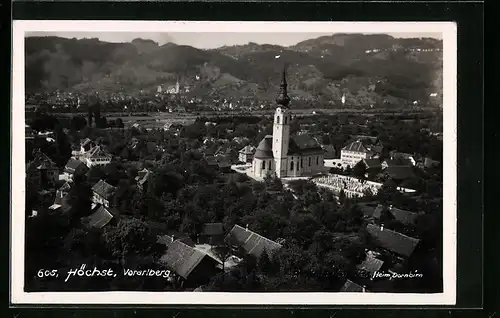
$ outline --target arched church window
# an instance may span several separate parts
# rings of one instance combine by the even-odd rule
[[[268,164],[268,170],[271,170],[271,161],[269,161]]]
[[[295,162],[291,161],[290,166],[290,171],[293,171],[294,169],[294,163]]]
[[[309,157],[308,160],[308,165],[311,166],[311,157]]]
[[[280,124],[280,118],[281,117],[277,116],[277,124]]]
[[[300,163],[300,167],[303,168],[303,158],[301,158]]]
[[[284,123],[286,126],[287,122],[287,118],[289,118],[285,116],[284,119]]]
[[[261,169],[265,169],[265,161],[262,161],[261,165]]]
[[[316,165],[319,165],[319,156],[317,156],[316,159]]]

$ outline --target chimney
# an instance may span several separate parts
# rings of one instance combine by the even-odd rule
[[[246,226],[245,230],[248,231],[248,224],[246,224]]]
[[[380,229],[382,232],[384,229],[384,224],[381,224]]]
[[[176,240],[175,239],[174,235],[170,236],[172,237],[172,242]]]
[[[363,293],[366,292],[366,287],[364,284],[362,287],[362,291]]]

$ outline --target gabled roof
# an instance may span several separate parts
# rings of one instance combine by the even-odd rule
[[[412,166],[412,164],[411,160],[403,158],[399,158],[395,159],[388,159],[383,162],[389,167],[395,167],[408,166]]]
[[[57,190],[56,195],[54,202],[54,205],[58,205],[61,207],[61,211],[64,213],[66,213],[70,211],[72,207],[71,206],[69,202],[70,202],[70,195],[66,192],[58,191]]]
[[[89,221],[89,226],[100,229],[102,228],[110,222],[113,217],[113,216],[104,206],[100,206],[94,213],[87,217],[88,223]]]
[[[392,214],[396,220],[404,224],[409,224],[413,223],[418,216],[419,214],[417,213],[404,210],[392,207],[387,208],[381,205],[378,205],[376,211],[373,216],[373,217],[378,219],[382,216],[381,215],[382,210],[385,210]]]
[[[115,187],[110,185],[103,180],[101,178],[92,188],[92,190],[100,196],[106,199],[107,199],[111,198],[114,194],[116,189]]]
[[[363,270],[372,274],[375,272],[379,271],[382,267],[384,263],[384,262],[376,258],[367,255],[364,261],[360,264],[356,266],[358,270]]]
[[[88,168],[84,163],[79,160],[72,158],[70,158],[66,164],[64,170],[64,172],[72,174],[74,174],[76,170],[80,167],[82,169],[88,170]]]
[[[202,261],[204,257],[208,257],[205,253],[187,245],[181,241],[175,240],[169,245],[165,255],[161,256],[160,262],[164,263],[172,270],[178,275],[186,279],[191,273],[198,265]]]
[[[381,168],[381,164],[380,160],[376,159],[363,159],[363,161],[367,169],[376,169]]]
[[[215,159],[220,167],[222,168],[226,167],[230,167],[231,166],[230,159],[225,155],[217,155],[216,154]]]
[[[223,223],[205,223],[203,226],[201,233],[203,235],[212,236],[223,235],[224,233]]]
[[[415,175],[414,174],[411,166],[390,166],[384,170],[390,178],[397,180],[401,180],[411,178]]]
[[[418,244],[420,240],[418,239],[407,236],[398,232],[393,231],[389,229],[385,229],[381,230],[379,226],[372,224],[368,224],[367,229],[369,233],[372,237],[376,238],[382,248],[386,249],[394,253],[404,256],[409,257],[413,252]]]
[[[102,146],[94,146],[89,152],[89,158],[110,158],[112,157],[110,153]]]
[[[350,143],[341,149],[344,150],[349,151],[367,153],[371,151],[364,145],[364,144],[361,140],[357,140]]]
[[[250,254],[258,258],[260,257],[264,250],[266,250],[268,254],[271,254],[282,247],[282,245],[275,242],[252,231],[246,229],[238,225],[235,225],[230,232],[226,238],[231,243],[236,244],[240,246],[244,249],[246,253]]]
[[[272,145],[272,138],[274,138],[270,135],[266,135],[261,141],[258,146],[254,155],[254,157],[260,159],[264,159],[273,158]]]
[[[335,158],[336,154],[336,151],[333,145],[323,145],[322,147],[325,152],[324,157],[324,159],[331,159]]]
[[[238,152],[241,153],[245,154],[250,155],[255,153],[256,149],[254,146],[248,145],[244,147]]]
[[[312,138],[309,134],[304,133],[302,134],[298,134],[290,138],[289,151],[290,154],[307,152],[314,151],[323,152],[323,149],[316,139]]]
[[[340,291],[341,292],[370,292],[364,288],[360,285],[359,285],[348,279],[347,279],[346,283],[343,286]]]

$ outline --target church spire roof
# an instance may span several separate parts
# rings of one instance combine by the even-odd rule
[[[286,65],[285,65],[282,72],[282,80],[280,86],[280,92],[276,99],[277,104],[282,106],[284,107],[288,107],[289,102],[290,104],[290,99],[288,95],[287,94],[287,90],[286,71]]]

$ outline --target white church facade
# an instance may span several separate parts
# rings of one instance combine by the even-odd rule
[[[252,164],[252,174],[256,177],[263,178],[270,174],[274,174],[279,178],[309,176],[320,173],[325,172],[324,161],[324,151],[318,142],[313,138],[306,134],[301,134],[290,136],[291,111],[288,107],[290,100],[287,94],[287,87],[285,71],[283,71],[283,76],[280,88],[280,93],[276,100],[278,106],[274,114],[273,135],[268,135],[262,139],[255,152]]]

